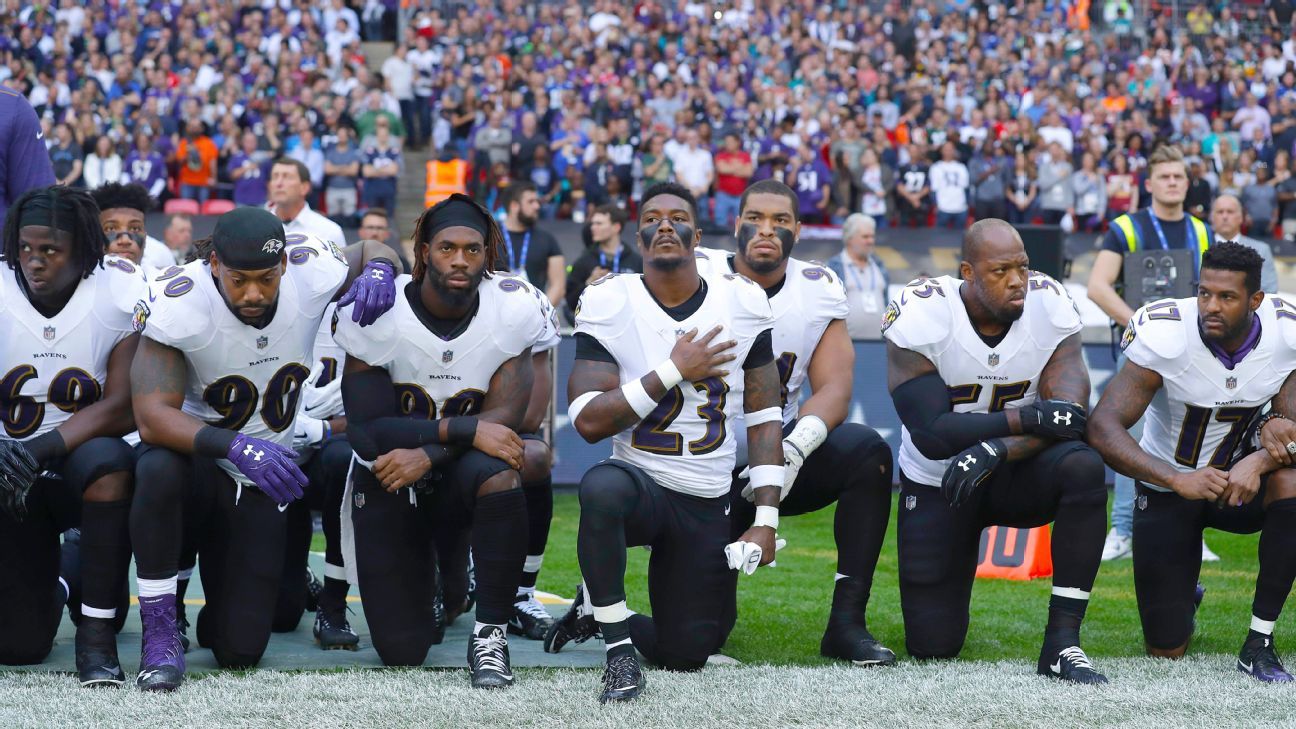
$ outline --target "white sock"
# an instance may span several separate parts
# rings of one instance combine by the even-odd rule
[[[528,555],[525,559],[523,567],[523,572],[529,574],[535,574],[539,572],[542,566],[544,558],[543,554],[538,555]]]
[[[137,581],[139,597],[154,597],[164,595],[175,595],[177,591],[177,577],[173,576],[169,578],[157,580],[138,578]]]
[[[605,643],[605,652],[610,652],[613,648],[624,645],[632,644],[632,639],[628,637],[624,639],[613,643]]]
[[[498,628],[502,631],[505,629],[505,625],[487,624],[480,622],[475,622],[473,630],[473,636],[479,636],[483,628],[492,627]]]
[[[517,598],[516,602],[522,602],[530,599],[534,597],[536,589],[534,586],[526,587],[519,586],[517,592]]]
[[[194,568],[192,567],[182,569],[178,572],[177,577],[180,580],[187,580],[191,579]]]
[[[1253,615],[1251,622],[1250,629],[1256,632],[1266,635],[1271,636],[1273,633],[1276,621],[1269,621],[1263,620]]]
[[[834,582],[844,579],[848,579],[850,576],[840,573],[836,573],[834,578]]]
[[[592,610],[594,617],[597,622],[607,624],[620,622],[628,619],[632,613],[628,609],[625,601],[623,600],[609,606],[594,606]]]
[[[94,608],[82,602],[81,608],[81,612],[84,617],[107,619],[114,619],[118,613],[115,607],[107,609]]]
[[[1052,591],[1052,595],[1067,598],[1087,601],[1090,597],[1090,592],[1074,588],[1053,586]]]
[[[337,580],[345,582],[347,579],[346,571],[345,567],[325,562],[324,573],[325,578]]]

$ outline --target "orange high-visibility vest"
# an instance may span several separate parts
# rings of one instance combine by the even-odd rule
[[[455,159],[448,162],[441,162],[437,160],[429,160],[426,164],[426,177],[425,208],[428,208],[445,199],[454,193],[466,193],[466,181],[468,170],[468,165],[464,160]]]

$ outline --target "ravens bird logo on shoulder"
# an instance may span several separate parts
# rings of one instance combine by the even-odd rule
[[[1120,346],[1123,352],[1136,338],[1136,328],[1132,325],[1127,326],[1120,342]]]
[[[339,317],[338,311],[335,309],[332,316],[330,326],[330,330],[331,334],[335,336],[338,323]]]
[[[900,310],[898,305],[894,300],[889,304],[883,315],[881,330],[884,334],[898,318],[900,314]]]
[[[143,332],[145,328],[147,319],[150,314],[150,310],[145,302],[141,300],[137,302],[134,308],[132,319],[132,327],[135,332]]]

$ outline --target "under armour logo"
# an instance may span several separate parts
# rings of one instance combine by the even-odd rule
[[[957,464],[964,472],[968,472],[970,470],[970,466],[977,462],[975,457],[969,454],[962,461]]]
[[[243,456],[252,456],[254,461],[260,461],[265,452],[261,450],[255,450],[252,445],[247,445],[243,452]]]
[[[1053,415],[1053,420],[1055,425],[1062,425],[1071,426],[1072,413],[1068,412],[1055,411]]]
[[[376,268],[371,270],[371,277],[377,280],[384,280],[384,271]]]

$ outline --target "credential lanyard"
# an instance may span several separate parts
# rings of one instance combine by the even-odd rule
[[[1187,214],[1185,214],[1184,223],[1185,227],[1186,249],[1193,252],[1194,268],[1195,272],[1199,264],[1198,259],[1199,254],[1193,240],[1193,227],[1190,220],[1187,219]],[[1159,240],[1162,250],[1169,250],[1168,242],[1158,217],[1149,209],[1149,217]]]
[[[511,242],[511,236],[507,228],[502,226],[504,235],[509,262],[509,270],[516,273],[526,264],[531,236],[531,231],[527,230],[524,236],[522,247],[520,254],[521,266],[515,265],[514,258],[514,254]]]
[[[619,273],[619,262],[624,248],[623,246],[619,246],[613,260],[612,266],[609,270],[613,273]],[[601,249],[599,252],[599,266],[602,268],[608,269],[606,255]]]

